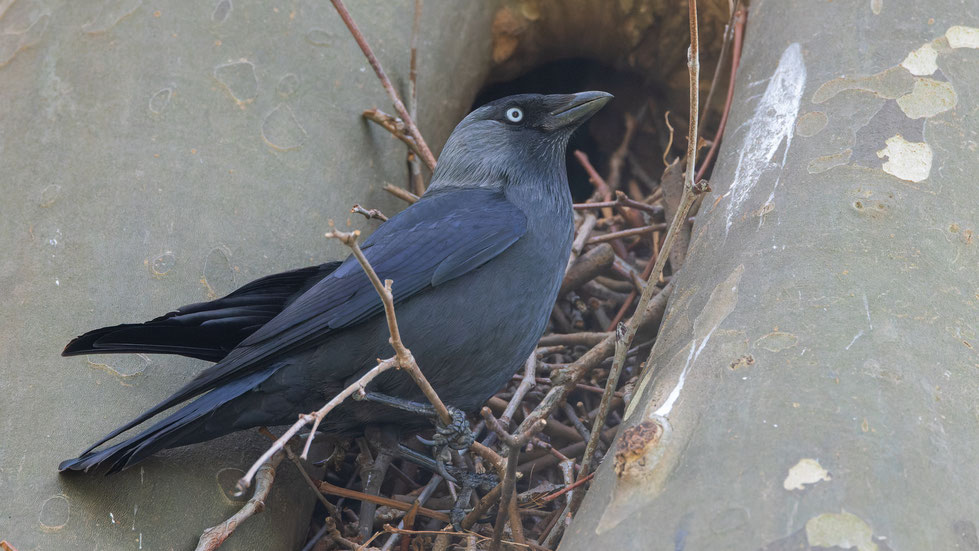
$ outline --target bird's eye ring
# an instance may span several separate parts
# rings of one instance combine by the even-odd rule
[[[507,120],[511,122],[516,123],[520,122],[523,118],[524,114],[520,108],[516,107],[509,107],[506,112],[506,116]]]

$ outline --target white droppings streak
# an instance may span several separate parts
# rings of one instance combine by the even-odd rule
[[[728,208],[726,232],[730,229],[734,214],[745,200],[764,170],[769,167],[780,144],[784,141],[786,154],[790,146],[806,79],[806,70],[800,44],[792,43],[783,53],[776,69],[749,122],[749,128],[742,145],[731,189],[732,193]],[[780,167],[784,166],[786,156],[782,156]]]
[[[869,308],[869,303],[866,294],[862,296],[869,327],[869,329],[873,330],[873,325],[871,316]]]
[[[654,415],[658,415],[662,417],[667,417],[675,404],[684,385],[686,376],[690,368],[697,359],[709,340],[716,327],[714,326],[698,347],[695,342],[693,343],[685,365],[678,379],[677,383],[668,396],[667,400],[654,412]]]
[[[863,330],[860,330],[853,338],[849,344],[845,347],[845,350],[849,350],[852,345],[864,334]]]

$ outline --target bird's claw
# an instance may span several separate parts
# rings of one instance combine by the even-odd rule
[[[443,423],[440,417],[436,417],[436,429],[432,439],[433,447],[433,454],[437,467],[437,472],[447,480],[457,482],[456,478],[449,474],[444,463],[445,454],[446,450],[467,451],[475,441],[475,436],[471,429],[465,413],[458,409],[447,406],[452,419],[449,424]]]
[[[432,439],[436,448],[449,448],[458,451],[467,451],[475,441],[475,436],[470,427],[469,421],[466,417],[465,413],[458,409],[448,406],[449,412],[452,418],[451,422],[448,424],[443,423],[441,418],[436,418],[436,431]]]

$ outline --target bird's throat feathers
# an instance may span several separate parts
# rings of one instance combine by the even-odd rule
[[[523,210],[568,204],[566,208],[570,209],[570,194],[567,177],[565,151],[570,132],[537,137],[533,140],[524,140],[508,132],[487,132],[476,138],[470,137],[468,133],[455,132],[449,139],[442,151],[429,190],[433,192],[464,188],[469,189],[490,189],[502,191],[512,201]]]

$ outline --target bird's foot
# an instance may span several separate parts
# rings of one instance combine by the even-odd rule
[[[450,511],[450,520],[455,530],[462,531],[461,523],[470,509],[468,506],[473,490],[477,489],[484,493],[490,491],[499,484],[500,480],[496,475],[489,473],[477,473],[456,469],[452,469],[460,488],[457,494],[457,498],[453,506]]]
[[[469,449],[475,440],[475,436],[466,417],[465,413],[458,409],[448,406],[451,417],[451,422],[447,424],[443,423],[441,418],[437,417],[435,422],[436,430],[432,438],[433,448],[433,456],[437,464],[439,474],[448,479],[454,478],[447,471],[444,463],[448,456],[449,450],[465,452]]]

